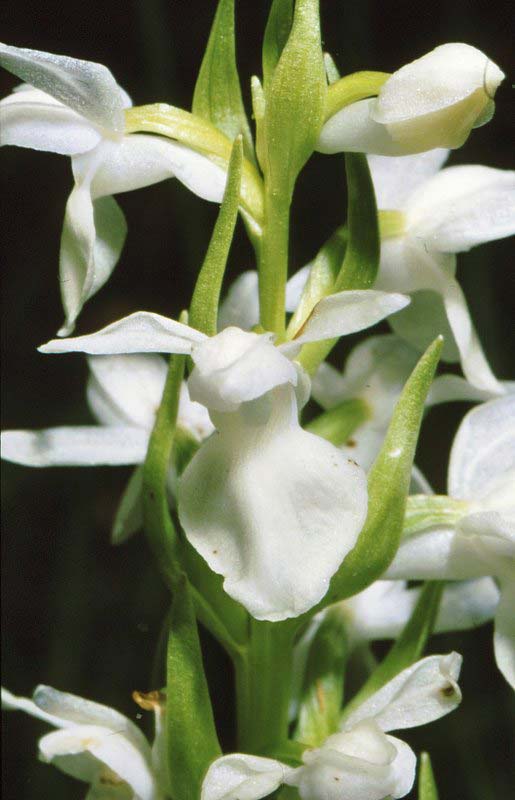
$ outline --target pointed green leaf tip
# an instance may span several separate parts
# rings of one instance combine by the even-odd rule
[[[420,762],[418,788],[418,800],[439,800],[439,796],[432,768],[430,757],[428,753],[424,752],[421,753]]]
[[[235,23],[234,0],[220,0],[215,16],[194,91],[192,110],[194,114],[210,122],[227,135],[231,142],[240,132],[243,136],[245,156],[255,164],[254,150],[251,131],[242,98],[240,83],[236,62]]]
[[[170,628],[167,652],[167,701],[166,710],[167,744],[170,788],[174,800],[191,800],[199,797],[203,778],[211,761],[221,755],[208,688],[205,676],[193,605],[187,580],[183,577],[177,588],[172,604]]]
[[[293,18],[293,0],[273,0],[270,11],[264,35],[262,54],[263,74],[264,82],[265,86],[269,85],[276,67],[289,36]]]
[[[291,195],[297,176],[314,150],[323,121],[327,88],[320,36],[319,0],[297,0],[290,34],[276,67],[270,84],[266,89],[266,119],[265,123],[266,151],[265,174],[274,190],[283,192],[287,198]]]
[[[356,545],[344,561],[333,579],[328,593],[324,599],[323,605],[338,601],[362,591],[382,574],[394,558],[401,536],[414,456],[426,398],[438,363],[443,343],[443,337],[439,336],[429,347],[416,366],[407,382],[397,403],[382,448],[369,473],[368,480],[369,501],[367,518]]]
[[[342,719],[344,719],[362,703],[402,671],[412,665],[421,658],[428,640],[434,628],[444,584],[440,582],[429,582],[423,588],[417,603],[401,634],[392,646],[386,656],[370,676],[351,701],[345,708]]]
[[[191,303],[189,318],[189,324],[211,337],[217,333],[217,324],[218,308],[225,269],[238,215],[243,157],[242,140],[240,135],[234,143],[229,165],[227,181],[223,200],[206,255],[196,283]]]

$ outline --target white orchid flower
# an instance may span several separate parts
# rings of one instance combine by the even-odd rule
[[[515,234],[515,172],[476,166],[455,166],[438,171],[447,156],[447,151],[436,150],[422,155],[399,158],[368,157],[377,197],[378,207],[395,219],[382,239],[380,268],[375,287],[388,291],[404,291],[412,296],[411,308],[390,322],[397,333],[422,351],[437,334],[443,333],[446,340],[443,352],[444,360],[453,361],[460,360],[465,377],[474,387],[495,395],[503,394],[504,389],[494,376],[486,360],[472,322],[465,297],[455,277],[456,254],[479,244]]]
[[[515,606],[515,396],[511,394],[484,404],[470,411],[463,420],[454,441],[449,464],[448,495],[467,504],[462,517],[454,527],[438,527],[407,536],[402,543],[393,562],[385,574],[387,578],[461,580],[486,575],[495,577],[499,583],[500,597],[495,616],[494,650],[499,668],[510,684],[515,687],[515,630],[513,610]]]
[[[317,603],[325,595],[331,578],[354,545],[368,511],[365,473],[328,442],[301,429],[297,412],[307,398],[308,378],[292,360],[303,343],[339,336],[368,327],[406,304],[406,297],[367,290],[336,294],[321,301],[295,341],[274,347],[272,334],[257,335],[231,326],[211,338],[183,324],[152,313],[138,312],[90,336],[53,341],[39,349],[49,353],[80,351],[97,354],[148,352],[191,354],[195,367],[188,382],[191,398],[207,407],[217,432],[204,443],[183,473],[179,486],[179,515],[189,541],[214,571],[224,576],[224,589],[259,619],[278,620],[299,615]]]
[[[386,797],[400,798],[408,794],[414,782],[416,758],[410,747],[398,738],[388,735],[389,731],[419,726],[438,719],[456,708],[462,698],[457,682],[461,665],[461,655],[452,653],[446,656],[428,656],[404,670],[357,708],[351,715],[344,719],[341,730],[328,738],[319,748],[306,750],[303,755],[303,766],[292,768],[274,759],[238,754],[223,756],[212,763],[203,782],[201,800],[258,800],[284,784],[297,787],[301,800],[340,800],[347,797],[357,800],[382,800]]]
[[[478,49],[463,43],[447,43],[436,48],[420,58],[404,66],[391,75],[380,90],[377,98],[365,99],[344,107],[325,122],[316,148],[323,153],[348,152],[363,152],[389,156],[398,156],[423,152],[438,147],[457,148],[464,144],[472,129],[487,123],[493,115],[495,106],[493,100],[496,90],[505,76],[496,64]]]
[[[55,766],[63,772],[88,784],[90,788],[85,800],[160,800],[164,800],[167,787],[162,777],[164,769],[157,759],[162,750],[163,727],[161,717],[163,711],[160,703],[136,700],[145,708],[152,707],[155,712],[156,737],[152,748],[144,735],[132,721],[114,709],[47,686],[38,686],[34,692],[32,700],[16,696],[2,688],[2,709],[7,710],[21,710],[54,726],[57,730],[43,736],[38,743],[40,759]]]
[[[346,444],[341,446],[342,451],[368,471],[378,454],[385,436],[396,403],[406,382],[420,357],[417,350],[395,334],[370,337],[357,345],[347,357],[343,374],[326,362],[321,365],[312,380],[312,396],[324,410],[329,410],[348,400],[359,399],[364,403],[368,412],[368,418],[357,427]],[[494,393],[478,389],[459,376],[451,375],[440,375],[433,383],[425,405],[430,406],[455,400],[468,401],[484,401],[494,398]],[[506,391],[512,390],[509,381],[502,385]]]
[[[221,202],[226,179],[226,172],[206,157],[183,145],[157,136],[138,134],[125,135],[124,110],[132,105],[129,96],[117,83],[108,69],[99,64],[43,52],[0,44],[0,64],[26,83],[0,102],[0,145],[14,145],[71,156],[75,185],[67,203],[61,243],[60,264],[60,282],[65,319],[58,335],[67,335],[72,331],[82,307],[108,280],[119,258],[126,235],[126,224],[122,211],[111,195],[144,187],[175,176],[192,191],[204,199]]]
[[[66,426],[35,431],[23,430],[4,431],[1,435],[1,457],[5,460],[31,467],[70,466],[137,465],[144,463],[149,438],[161,400],[167,373],[167,364],[161,356],[152,354],[139,355],[88,356],[89,376],[87,390],[88,404],[99,425]],[[142,473],[140,468],[133,473],[128,483],[116,516],[112,534],[114,543],[122,542],[142,526],[141,488]],[[190,399],[187,385],[182,383],[177,423],[178,428],[198,443],[211,434],[214,428],[204,407]],[[177,478],[171,464],[169,475],[169,484],[175,495]]]

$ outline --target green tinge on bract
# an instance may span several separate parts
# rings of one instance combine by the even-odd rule
[[[343,108],[355,102],[378,95],[381,88],[386,81],[390,77],[389,73],[369,71],[361,71],[346,76],[332,83],[329,87],[327,95],[325,110],[325,122]]]
[[[210,122],[226,135],[232,142],[240,133],[243,138],[245,156],[255,165],[255,157],[251,131],[242,98],[240,83],[236,62],[235,21],[234,0],[219,0],[208,42],[195,87],[193,99],[192,110],[195,115]]]
[[[440,582],[427,582],[422,590],[416,605],[402,632],[385,657],[345,708],[341,720],[344,720],[362,703],[402,671],[413,664],[421,658],[430,635],[433,631],[444,585]]]
[[[211,761],[221,755],[206,678],[204,671],[193,603],[187,579],[183,576],[175,592],[172,605],[167,653],[167,683],[166,730],[169,773],[169,782],[174,800],[189,800],[199,797],[203,778]]]
[[[348,213],[347,217],[348,235],[342,264],[329,294],[349,290],[361,290],[371,288],[376,278],[379,265],[380,245],[377,209],[373,184],[366,157],[362,154],[348,153],[345,157],[348,198]],[[313,374],[337,342],[337,339],[305,344],[298,359],[308,373]]]
[[[347,656],[346,623],[343,614],[336,607],[328,612],[316,633],[309,650],[300,701],[298,721],[294,736],[299,741],[311,747],[318,747],[332,734],[336,732],[338,728],[343,697],[345,667]]]
[[[439,796],[429,754],[425,752],[422,752],[420,758],[419,774],[418,783],[418,800],[439,800]]]
[[[282,191],[285,201],[289,200],[298,174],[314,150],[323,121],[327,88],[320,37],[319,0],[297,0],[290,34],[275,68],[270,85],[266,89],[266,153],[265,176],[275,192]]]
[[[273,0],[270,10],[264,36],[262,51],[263,81],[266,87],[269,85],[273,77],[274,72],[290,33],[293,17],[293,0]]]
[[[133,107],[126,110],[126,133],[144,132],[162,135],[177,141],[207,156],[215,163],[227,171],[232,149],[232,143],[229,138],[211,123],[187,111],[162,103]],[[257,169],[249,160],[244,158],[242,168],[241,202],[243,210],[249,215],[256,231],[261,229],[263,224],[264,206],[263,184]]]
[[[237,219],[239,203],[243,155],[242,139],[239,135],[234,143],[223,200],[206,255],[197,279],[191,302],[189,318],[190,325],[209,336],[214,336],[217,332],[218,310],[223,279]]]
[[[372,415],[365,401],[359,398],[342,401],[336,406],[321,414],[306,425],[304,429],[329,441],[337,447],[344,445],[355,430]]]
[[[395,407],[383,445],[369,473],[368,480],[369,501],[367,518],[356,545],[346,558],[333,578],[328,592],[321,605],[325,606],[351,596],[363,590],[382,575],[393,559],[398,548],[401,536],[414,456],[426,398],[439,360],[443,342],[442,337],[438,337],[430,346],[419,361],[407,382]]]
[[[413,495],[408,497],[404,521],[403,536],[407,536],[423,530],[437,526],[453,526],[464,516],[469,512],[469,502],[455,499],[445,495]]]

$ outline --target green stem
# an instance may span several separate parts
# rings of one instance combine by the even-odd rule
[[[274,745],[285,741],[288,736],[288,716],[291,688],[293,643],[295,627],[287,623],[275,623],[261,622],[251,619],[249,640],[244,656],[235,662],[236,674],[238,733],[238,746],[242,752],[259,753],[273,749]]]
[[[285,335],[285,291],[288,268],[289,212],[290,199],[289,194],[275,189],[267,184],[265,188],[264,216],[265,220],[260,252],[259,275],[259,290],[261,321],[262,326],[266,330],[275,332],[281,340]]]

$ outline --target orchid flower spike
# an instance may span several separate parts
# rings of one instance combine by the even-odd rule
[[[515,395],[511,394],[488,402],[470,411],[462,421],[454,441],[449,464],[448,495],[464,502],[464,514],[453,527],[437,527],[409,535],[403,541],[393,562],[386,573],[386,578],[460,580],[486,575],[496,577],[500,590],[500,597],[495,614],[494,648],[497,665],[509,683],[515,688],[515,627],[513,610],[515,606]]]
[[[439,171],[447,156],[446,150],[435,150],[422,155],[400,158],[368,157],[374,183],[382,228],[380,269],[375,287],[388,291],[402,291],[412,295],[411,307],[390,322],[396,333],[422,351],[437,334],[443,333],[445,338],[443,358],[448,361],[460,361],[464,374],[470,384],[491,396],[503,394],[505,390],[493,374],[486,360],[471,319],[464,294],[455,277],[456,253],[467,250],[476,245],[515,234],[515,172],[476,165],[448,167]]]
[[[461,700],[461,693],[457,683],[461,665],[461,656],[455,652],[445,656],[428,656],[404,670],[360,705],[351,715],[343,719],[340,731],[332,735],[318,748],[304,751],[302,767],[292,768],[274,759],[238,754],[225,755],[211,763],[203,783],[201,800],[232,800],[237,797],[252,800],[263,798],[283,784],[296,787],[301,800],[340,800],[347,797],[357,800],[382,800],[386,797],[402,798],[411,790],[415,775],[416,758],[411,748],[403,741],[388,734],[389,731],[414,727],[436,720],[455,709]]]
[[[495,110],[494,95],[505,76],[496,64],[478,49],[463,43],[447,43],[403,67],[391,75],[380,90],[377,98],[365,99],[344,107],[325,123],[316,148],[323,153],[348,152],[363,152],[389,156],[395,156],[419,153],[440,147],[457,148],[462,146],[473,129],[490,121]]]
[[[30,467],[67,466],[140,465],[145,460],[149,438],[161,399],[166,378],[167,364],[160,355],[146,354],[142,355],[88,356],[89,376],[87,390],[88,405],[99,424],[51,428],[37,431],[11,430],[2,432],[0,440],[2,459]],[[137,468],[129,480],[116,515],[112,532],[112,541],[118,544],[142,527],[142,468]],[[205,407],[190,399],[187,384],[182,383],[177,428],[195,447],[214,430]],[[177,475],[171,463],[168,478],[172,497],[177,494]]]
[[[16,696],[2,688],[1,698],[3,710],[21,710],[54,726],[57,730],[43,736],[39,741],[39,756],[42,761],[53,764],[64,773],[89,784],[88,798],[99,800],[164,800],[168,788],[164,777],[166,763],[162,762],[164,733],[162,717],[165,708],[157,692],[144,695],[135,692],[135,699],[141,707],[154,710],[155,716],[155,739],[152,747],[139,729],[131,720],[110,707],[41,685],[35,689],[32,700]]]
[[[335,446],[299,427],[298,413],[309,394],[309,379],[293,360],[303,343],[333,337],[363,329],[406,305],[407,300],[401,295],[366,290],[336,294],[321,301],[296,340],[276,347],[271,333],[257,335],[231,326],[211,338],[183,324],[152,313],[138,312],[92,335],[53,341],[39,349],[49,353],[80,351],[96,354],[159,352],[190,354],[195,365],[188,382],[191,399],[207,407],[217,432],[202,445],[182,475],[179,485],[178,512],[188,539],[214,571],[224,576],[224,589],[258,619],[279,620],[301,614],[320,601],[328,589],[330,579],[355,544],[367,513],[366,477],[362,469],[348,460]]]
[[[120,256],[126,235],[126,224],[122,211],[111,195],[144,187],[175,176],[194,193],[207,200],[221,202],[226,179],[225,171],[204,156],[185,146],[158,136],[138,134],[125,135],[125,109],[132,105],[129,96],[116,82],[110,71],[100,64],[43,52],[0,44],[0,64],[25,82],[0,102],[0,145],[13,145],[71,156],[75,184],[66,207],[60,254],[60,282],[65,319],[58,335],[65,336],[72,332],[82,307],[108,280]]]

